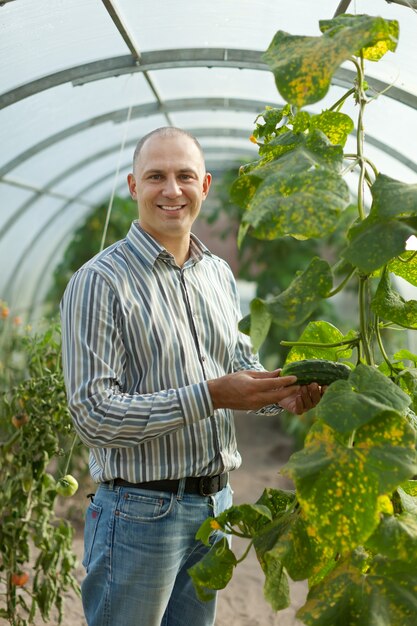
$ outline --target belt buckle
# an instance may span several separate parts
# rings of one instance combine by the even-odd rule
[[[218,490],[219,480],[219,476],[216,476],[212,477],[202,477],[199,482],[199,494],[202,496],[210,496],[217,492]],[[210,491],[205,491],[205,487],[207,483],[209,487]],[[213,484],[215,480],[217,484],[215,488],[213,490],[214,484]]]

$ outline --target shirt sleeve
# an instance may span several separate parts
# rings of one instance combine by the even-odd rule
[[[165,435],[182,428],[194,421],[208,417],[213,413],[212,399],[205,381],[193,384],[177,389],[167,389],[151,393],[123,393],[125,373],[124,368],[126,357],[121,330],[118,300],[106,279],[92,269],[82,269],[75,274],[69,283],[61,303],[63,370],[67,392],[69,410],[81,440],[89,447],[131,447],[151,439]]]

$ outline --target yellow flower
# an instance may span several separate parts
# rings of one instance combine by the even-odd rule
[[[221,529],[221,527],[218,522],[214,519],[210,521],[210,526],[213,530],[217,530]]]

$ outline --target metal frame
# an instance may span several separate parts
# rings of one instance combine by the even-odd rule
[[[164,69],[202,67],[222,67],[242,69],[252,69],[270,72],[270,69],[262,59],[263,51],[219,48],[190,48],[188,49],[161,50],[142,53],[139,66],[132,55],[120,56],[72,67],[24,84],[0,95],[0,110],[41,92],[67,83],[71,83],[76,86],[111,77],[140,72],[147,74],[150,70],[155,71]],[[366,77],[369,86],[379,92],[385,91],[384,97],[392,98],[417,110],[417,96],[409,92],[372,77]],[[356,75],[354,71],[346,68],[340,68],[334,75],[332,83],[351,86]],[[153,84],[148,82],[154,92]]]

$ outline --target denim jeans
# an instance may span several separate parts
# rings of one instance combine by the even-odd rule
[[[221,492],[209,497],[183,493],[183,480],[177,494],[116,486],[111,483],[100,485],[87,510],[84,537],[85,546],[83,564],[86,570],[86,576],[82,584],[82,600],[88,626],[213,626],[215,617],[216,601],[202,602],[197,598],[187,570],[200,559],[208,548],[194,539],[195,535],[202,522],[209,516],[215,516],[232,505],[232,492],[228,484]],[[214,540],[221,539],[220,533]]]

